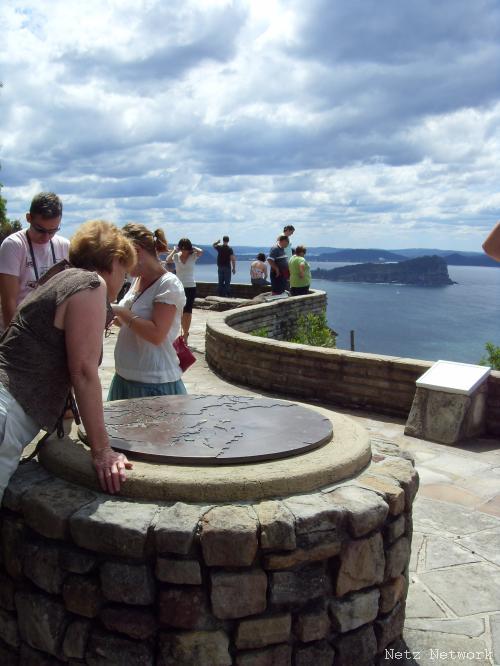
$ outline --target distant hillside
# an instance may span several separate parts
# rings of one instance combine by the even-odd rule
[[[409,248],[391,251],[382,249],[362,249],[313,247],[307,246],[307,257],[309,261],[335,262],[342,263],[350,262],[355,263],[378,262],[398,262],[417,257],[435,255],[444,258],[448,265],[459,266],[473,266],[500,267],[500,262],[496,262],[480,252],[454,252],[449,250]],[[233,249],[237,258],[241,260],[253,260],[259,251],[267,254],[270,248],[266,246],[239,246],[233,245]],[[211,245],[201,245],[205,253],[198,262],[204,264],[216,264],[216,254]]]
[[[442,286],[454,284],[448,273],[447,265],[443,258],[435,255],[416,258],[394,263],[365,263],[331,269],[316,269],[311,271],[312,277],[334,281],[349,282],[382,283],[389,283],[408,284],[424,286]]]
[[[212,246],[203,245],[199,245],[199,247],[204,250],[203,254],[197,261],[197,263],[205,265],[210,264],[216,264],[216,252]]]
[[[381,249],[345,249],[332,252],[322,253],[317,256],[317,261],[342,262],[348,261],[359,262],[395,262],[407,259],[404,255]]]
[[[500,264],[486,255],[478,253],[471,254],[467,253],[455,253],[451,254],[445,255],[443,257],[448,265],[465,266],[476,266],[499,267]]]

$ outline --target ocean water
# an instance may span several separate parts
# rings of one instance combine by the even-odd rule
[[[500,268],[449,266],[449,276],[459,284],[434,288],[405,285],[346,283],[313,280],[312,286],[325,291],[328,296],[327,317],[330,325],[338,333],[337,346],[348,350],[350,342],[350,329],[355,331],[355,347],[358,351],[429,360],[442,359],[476,364],[484,354],[484,345],[488,340],[500,346]],[[196,267],[196,277],[201,281],[217,281],[217,268],[213,265],[201,265]],[[249,282],[249,261],[237,263],[237,274],[233,277],[234,282]],[[345,264],[311,262],[311,267],[331,268]]]

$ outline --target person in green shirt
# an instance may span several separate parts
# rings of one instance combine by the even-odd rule
[[[305,259],[306,250],[305,246],[300,245],[295,248],[295,253],[289,261],[290,281],[290,292],[292,296],[303,295],[309,293],[311,278],[310,267],[308,263]]]

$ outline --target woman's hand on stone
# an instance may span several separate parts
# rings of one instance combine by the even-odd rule
[[[125,469],[132,469],[133,465],[122,453],[118,453],[109,447],[96,451],[92,451],[92,459],[102,490],[113,494],[119,491],[122,483],[126,481]]]
[[[128,309],[123,307],[117,304],[111,304],[111,308],[116,317],[120,315]]]

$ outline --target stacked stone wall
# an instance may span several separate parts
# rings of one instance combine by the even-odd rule
[[[488,381],[487,390],[486,425],[488,434],[499,436],[500,434],[500,372],[496,371],[491,373]]]
[[[214,313],[207,322],[206,343],[206,357],[210,366],[223,377],[252,387],[325,403],[372,410],[407,417],[413,400],[416,379],[431,366],[430,362],[301,345],[281,341],[292,331],[299,313],[322,313],[327,305],[325,292],[315,291],[309,295],[256,305],[227,313]],[[248,335],[252,331],[264,327],[268,329],[269,339]]]
[[[326,349],[282,342],[293,329],[298,314],[310,312],[321,313],[327,304],[325,292],[315,291],[308,295],[243,308],[227,313],[213,313],[207,323],[206,342],[206,358],[211,368],[224,378],[254,388],[271,391],[288,396],[351,408],[362,409],[407,418],[414,398],[417,379],[432,366],[432,362],[414,359],[356,352],[340,349]],[[493,435],[500,435],[500,372],[492,372],[488,385],[487,414],[487,432]],[[249,333],[263,327],[268,329],[269,339],[249,335]]]
[[[261,293],[267,293],[271,291],[271,287],[266,285],[262,286],[258,286],[250,284],[238,283],[231,283],[231,297],[236,298],[251,299],[253,298]],[[218,296],[218,287],[217,283],[201,282],[197,282],[197,298],[204,298],[208,296]]]
[[[128,666],[251,666],[362,665],[380,662],[384,649],[400,637],[403,625],[412,524],[411,508],[419,480],[412,463],[388,442],[373,443],[374,459],[358,478],[312,493],[259,502],[218,505],[168,504],[132,501],[87,490],[56,479],[34,461],[20,468],[7,488],[1,513],[0,621],[0,662],[7,666],[14,664],[47,666],[58,663]]]

